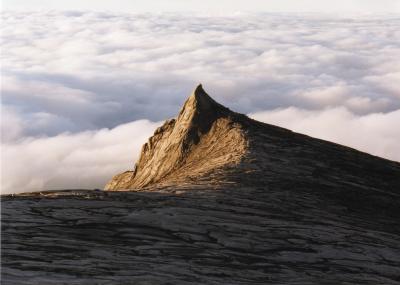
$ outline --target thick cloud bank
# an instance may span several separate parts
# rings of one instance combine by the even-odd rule
[[[95,131],[87,131],[74,134],[61,134],[52,137],[36,138],[27,138],[12,144],[4,144],[2,148],[3,170],[2,193],[14,193],[47,189],[74,188],[92,189],[97,187],[102,189],[111,176],[118,173],[132,168],[142,145],[160,123],[152,123],[146,120],[140,120],[130,123],[121,125],[113,129],[103,129]]]
[[[349,145],[371,153],[398,160],[400,151],[396,149],[396,141],[400,140],[397,128],[400,103],[400,17],[386,16],[359,18],[286,14],[241,14],[226,16],[159,14],[130,14],[69,11],[71,12],[2,12],[2,112],[3,174],[2,191],[24,191],[42,188],[98,187],[119,169],[125,169],[143,142],[140,138],[147,137],[155,127],[153,123],[174,116],[187,95],[198,82],[202,82],[208,92],[219,101],[237,111],[252,114],[257,118],[310,134]],[[127,126],[132,126],[131,136],[105,140],[114,151],[114,155],[103,155],[102,150],[106,145],[97,148],[96,134],[112,134]],[[84,154],[80,168],[78,158],[69,166],[71,171],[64,171],[66,153],[90,152],[96,159],[89,170]],[[129,149],[132,155],[129,159],[117,157]],[[88,170],[78,178],[74,168]],[[45,146],[40,156],[40,144]],[[147,124],[136,120],[148,119]]]
[[[250,114],[251,117],[257,120],[266,122],[288,128],[294,131],[306,134],[312,136],[350,146],[359,150],[390,159],[400,161],[400,153],[399,149],[400,139],[400,128],[395,125],[400,123],[400,110],[387,113],[375,113],[362,116],[356,115],[343,107],[321,110],[317,110],[311,111],[291,107],[287,108]]]

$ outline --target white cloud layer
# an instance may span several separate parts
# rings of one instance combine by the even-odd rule
[[[155,124],[134,121],[144,119],[154,122],[175,116],[188,93],[198,82],[202,82],[208,92],[220,102],[241,113],[251,113],[258,118],[316,136],[342,143],[398,161],[400,151],[396,149],[400,104],[400,18],[396,16],[375,16],[354,18],[292,14],[240,14],[229,16],[210,16],[167,14],[140,14],[70,11],[54,12],[2,12],[2,97],[3,189],[24,191],[42,188],[98,187],[126,164],[113,168],[102,162],[102,152],[92,140],[98,132],[113,135],[120,125],[136,126],[129,135],[121,137],[124,141],[104,140],[120,147],[113,156],[107,156],[109,165],[119,163],[117,155],[131,149],[130,163],[143,140],[134,140],[148,136]],[[74,152],[98,151],[99,161],[93,167],[97,169],[96,173],[85,172],[86,178],[77,179],[73,171],[57,171],[58,166],[65,164],[64,156],[73,150],[68,145],[74,145]],[[35,160],[43,143],[51,157],[41,160]],[[329,122],[333,127],[323,130]],[[76,160],[71,169],[80,163]],[[83,159],[82,166],[89,167]]]
[[[258,0],[204,0],[200,1],[196,0],[125,0],[87,0],[71,0],[65,1],[43,0],[3,0],[3,6],[7,9],[56,9],[60,10],[71,9],[89,9],[138,12],[194,11],[209,12],[218,13],[230,11],[277,12],[325,12],[335,13],[339,12],[352,13],[400,13],[400,6],[398,0],[337,0],[333,1],[325,0],[266,0],[262,1]]]
[[[133,168],[141,147],[159,124],[150,122],[146,120],[141,120],[121,125],[113,129],[104,129],[93,131],[88,131],[72,134],[66,133],[51,137],[35,138],[27,138],[12,144],[7,143],[2,145],[3,174],[2,181],[2,193],[14,193],[48,189],[84,189],[103,188],[106,182],[115,174]]]
[[[400,110],[387,113],[374,113],[361,116],[353,114],[343,107],[312,111],[289,107],[290,108],[280,109],[255,113],[249,115],[254,119],[287,128],[297,132],[330,141],[349,146],[368,153],[390,159],[400,161],[400,153],[399,149],[400,137],[400,128],[396,127],[400,120]]]

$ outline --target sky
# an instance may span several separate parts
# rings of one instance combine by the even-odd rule
[[[132,12],[154,12],[177,11],[191,11],[221,13],[241,11],[248,12],[315,12],[336,13],[340,12],[353,13],[400,13],[400,4],[398,0],[337,0],[333,1],[327,0],[217,0],[205,0],[201,1],[195,0],[115,0],[72,0],[66,1],[44,0],[3,0],[3,8],[8,9],[43,9],[102,10]]]
[[[20,8],[2,11],[2,54],[1,115],[2,193],[11,193],[52,189],[79,188],[101,188],[114,174],[132,168],[143,143],[164,120],[176,116],[185,99],[200,81],[211,96],[233,110],[247,114],[255,119],[285,127],[298,132],[350,146],[359,150],[400,162],[400,127],[400,15],[380,14],[380,10],[369,16],[348,16],[319,13],[314,14],[263,12],[209,14],[201,12],[182,13],[177,10],[173,13],[138,13],[129,9],[125,11],[95,11],[88,1],[63,9],[49,9],[54,1],[22,1],[2,2],[6,8]],[[97,1],[99,10],[107,10],[106,2]],[[230,5],[234,8],[244,6],[239,1]]]

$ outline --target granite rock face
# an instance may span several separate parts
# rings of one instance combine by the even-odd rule
[[[78,190],[52,191],[2,196],[1,284],[257,284],[400,284],[400,164],[346,147],[292,132],[288,130],[255,121],[231,111],[212,100],[200,86],[189,98],[176,120],[167,121],[145,145],[135,170],[118,175],[107,186],[108,191]]]
[[[165,122],[163,126],[157,129],[154,134],[142,148],[140,157],[133,171],[128,171],[117,175],[106,185],[105,190],[115,190],[138,189],[158,185],[177,185],[187,182],[192,182],[197,178],[206,176],[210,171],[238,164],[245,154],[247,145],[243,128],[240,122],[247,119],[244,115],[235,113],[214,101],[203,89],[200,84],[185,103],[177,118]]]
[[[167,121],[160,127],[143,147],[140,157],[133,171],[127,171],[114,177],[106,186],[104,190],[137,190],[144,189],[148,191],[157,190],[161,187],[189,185],[205,185],[216,188],[223,188],[227,185],[233,186],[260,186],[267,187],[273,184],[286,185],[307,184],[318,185],[324,189],[331,188],[344,190],[348,188],[361,190],[365,188],[377,191],[399,195],[400,175],[399,163],[387,160],[354,150],[348,147],[317,139],[282,128],[253,120],[242,114],[236,113],[214,101],[199,85],[185,103],[177,118]]]

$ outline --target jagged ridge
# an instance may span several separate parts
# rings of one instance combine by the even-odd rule
[[[134,171],[129,171],[115,176],[106,186],[106,190],[140,189],[146,187],[150,190],[157,190],[162,186],[173,186],[178,189],[187,184],[189,188],[201,184],[211,188],[229,185],[240,187],[271,187],[278,184],[280,188],[306,187],[317,189],[336,189],[333,191],[368,191],[379,191],[398,195],[396,190],[400,184],[400,164],[377,157],[337,144],[313,138],[282,128],[253,120],[244,115],[236,113],[214,101],[199,85],[185,103],[176,120],[168,120],[143,147],[141,155]]]
[[[175,183],[183,183],[203,176],[209,172],[230,165],[238,164],[246,152],[247,142],[243,132],[242,126],[239,122],[246,116],[233,112],[215,101],[203,90],[201,83],[186,101],[177,118],[165,122],[143,146],[139,159],[133,171],[128,171],[117,175],[106,185],[105,190],[117,190],[141,188],[156,184],[166,185]]]

